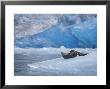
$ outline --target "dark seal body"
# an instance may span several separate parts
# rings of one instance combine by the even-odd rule
[[[65,53],[61,52],[61,56],[62,55],[64,59],[73,58],[77,56],[83,56],[87,55],[87,53],[83,53],[73,50],[72,49],[69,53]]]

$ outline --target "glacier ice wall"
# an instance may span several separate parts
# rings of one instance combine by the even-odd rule
[[[14,19],[14,43],[15,47],[27,48],[30,47],[35,48],[50,47],[54,47],[58,48],[62,46],[64,46],[68,48],[96,48],[97,46],[97,15],[95,14],[15,14]]]

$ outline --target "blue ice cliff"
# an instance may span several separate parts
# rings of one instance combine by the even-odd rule
[[[66,47],[67,48],[96,48],[97,46],[97,15],[93,14],[48,14],[37,14],[39,15],[31,14],[15,14],[14,19],[14,43],[15,47],[27,48],[31,47],[32,48],[52,47],[58,48],[62,46]]]

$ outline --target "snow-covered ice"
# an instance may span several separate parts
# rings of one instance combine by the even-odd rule
[[[27,75],[33,76],[31,75],[38,76],[36,75],[41,76],[96,76],[97,74],[97,49],[87,48],[84,49],[80,48],[74,48],[74,50],[85,53],[89,53],[88,55],[84,56],[78,56],[74,58],[67,59],[63,59],[62,55],[61,57],[61,52],[68,52],[72,49],[69,49],[62,47],[60,48],[26,48],[28,49],[20,48],[15,48],[15,55],[18,55],[19,53],[19,58],[21,54],[22,55],[21,59],[17,58],[17,56],[15,56],[15,67],[16,67],[15,70],[17,73],[15,72],[15,75]],[[23,63],[23,61],[25,61],[24,64],[26,66],[22,68],[20,67],[22,66],[16,66],[21,63]],[[25,71],[25,69],[26,67],[27,71]],[[18,70],[20,71],[18,72],[17,70]],[[25,72],[26,72],[27,73],[22,73]]]

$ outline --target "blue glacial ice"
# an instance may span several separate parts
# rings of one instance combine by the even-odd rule
[[[15,47],[28,48],[36,48],[51,47],[60,48],[58,47],[64,46],[67,48],[96,48],[97,46],[97,16],[93,14],[94,15],[90,14],[75,14],[77,15],[69,14],[64,14],[60,15],[60,14],[53,15],[49,14],[51,15],[15,15]]]

